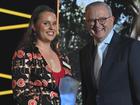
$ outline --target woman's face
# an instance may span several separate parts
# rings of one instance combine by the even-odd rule
[[[38,21],[36,23],[33,27],[34,30],[37,34],[37,40],[39,40],[45,42],[50,42],[55,38],[57,31],[57,21],[56,23],[57,19],[56,21],[56,15],[52,12],[45,11],[47,12],[42,12],[39,17]]]

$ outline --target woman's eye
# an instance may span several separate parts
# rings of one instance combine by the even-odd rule
[[[58,23],[54,22],[53,25],[56,25]]]
[[[49,26],[50,24],[50,22],[44,22],[44,25]]]

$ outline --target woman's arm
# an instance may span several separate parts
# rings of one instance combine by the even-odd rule
[[[26,53],[25,51],[21,50],[17,50],[14,55],[12,59],[12,84],[13,94],[14,98],[19,105],[37,105],[37,104],[39,100],[39,96],[38,96],[30,90],[32,90],[32,87],[30,83],[31,65],[32,56],[31,53]]]

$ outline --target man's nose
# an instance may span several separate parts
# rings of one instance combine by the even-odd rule
[[[99,26],[100,24],[98,20],[94,20],[94,24],[95,26]]]

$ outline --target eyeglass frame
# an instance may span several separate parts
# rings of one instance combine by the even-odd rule
[[[107,17],[101,17],[97,19],[91,19],[86,21],[86,22],[91,23],[92,23],[93,26],[98,20],[98,22],[99,24],[104,25],[105,24],[107,19],[111,18],[113,16],[109,16]],[[102,20],[101,21],[101,19],[102,19]]]

